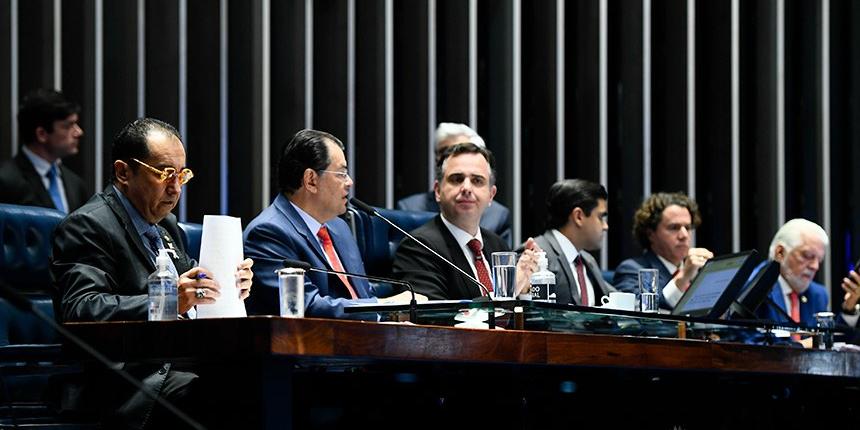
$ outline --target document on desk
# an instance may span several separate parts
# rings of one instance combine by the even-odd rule
[[[197,318],[243,317],[247,316],[244,302],[240,299],[235,276],[236,268],[243,259],[243,248],[241,222],[240,218],[216,215],[204,215],[199,265],[211,272],[221,288],[221,295],[214,304],[197,305]]]

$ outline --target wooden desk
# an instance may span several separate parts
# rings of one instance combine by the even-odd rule
[[[262,428],[284,428],[286,416],[296,418],[298,392],[303,398],[316,385],[315,378],[328,379],[314,396],[327,400],[331,386],[339,387],[336,374],[357,375],[355,392],[334,403],[347,407],[366,392],[379,397],[403,384],[423,399],[441,398],[442,410],[446,400],[457,396],[456,380],[466,379],[479,385],[499,379],[506,381],[502,390],[510,399],[499,397],[499,404],[527,403],[527,393],[541,397],[546,390],[573,395],[578,405],[606,405],[605,401],[593,399],[623,390],[635,395],[710,392],[703,398],[724,398],[738,387],[761,386],[763,399],[771,396],[770,384],[778,391],[788,386],[793,390],[811,390],[803,402],[820,395],[819,390],[855,392],[860,383],[860,354],[681,340],[540,332],[459,329],[443,327],[397,325],[335,320],[255,317],[250,318],[164,322],[83,323],[67,325],[72,331],[116,361],[184,361],[215,367],[239,363],[242,369],[257,368],[254,379],[261,404]],[[409,402],[408,407],[434,407],[431,403]],[[546,419],[546,409],[539,406],[541,418]],[[376,381],[385,381],[384,387],[374,388]],[[545,393],[554,403],[558,395]],[[350,421],[361,412],[352,411]],[[467,405],[450,417],[463,413]]]

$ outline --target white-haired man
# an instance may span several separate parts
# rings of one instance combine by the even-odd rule
[[[436,164],[439,165],[439,160],[446,149],[456,144],[470,142],[481,148],[487,148],[484,140],[471,128],[465,124],[444,122],[436,128],[436,146],[435,150]],[[497,234],[510,246],[512,242],[511,227],[511,217],[510,210],[500,203],[493,201],[485,210],[480,221],[480,226]],[[413,211],[440,212],[431,183],[431,191],[415,194],[399,200],[396,205],[396,209],[400,210]]]
[[[780,263],[780,275],[769,295],[772,301],[779,306],[796,322],[810,326],[816,325],[815,314],[828,310],[828,295],[825,287],[813,280],[824,258],[829,240],[827,233],[818,225],[810,221],[798,218],[786,222],[773,237],[769,250],[769,258]],[[768,304],[762,304],[757,311],[759,318],[780,322],[787,322],[785,316]],[[854,326],[857,318],[843,315],[844,322]]]

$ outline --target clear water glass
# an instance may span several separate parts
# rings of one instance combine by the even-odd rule
[[[659,309],[659,296],[658,275],[658,269],[640,269],[638,272],[638,281],[640,296],[640,311],[646,313],[656,313]]]
[[[296,268],[285,268],[278,271],[279,281],[279,293],[280,317],[297,318],[303,318],[305,308],[304,299],[304,270]]]
[[[514,252],[495,252],[491,254],[493,274],[494,288],[493,290],[495,298],[504,297],[514,297],[514,293],[516,286],[516,262],[517,254]]]

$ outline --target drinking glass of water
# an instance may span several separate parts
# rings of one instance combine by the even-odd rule
[[[304,270],[296,268],[285,268],[278,271],[279,281],[279,290],[280,316],[291,318],[302,318],[304,315]]]
[[[640,294],[640,300],[641,312],[650,313],[654,313],[658,312],[659,306],[659,300],[658,271],[657,269],[640,269],[638,272],[638,282]]]
[[[517,254],[514,252],[495,252],[491,254],[493,274],[494,286],[493,292],[495,298],[504,297],[514,297],[514,293],[516,286],[516,262]]]

